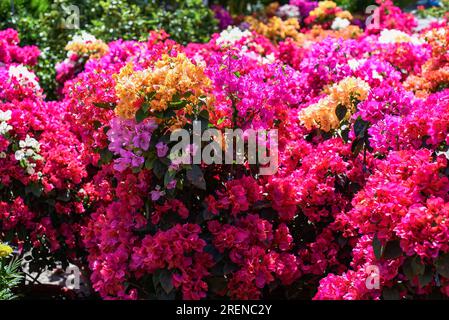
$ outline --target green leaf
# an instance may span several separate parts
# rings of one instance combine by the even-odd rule
[[[418,278],[420,287],[422,288],[429,284],[432,281],[433,277],[433,272],[431,267],[426,265],[425,270],[420,276],[419,274]]]
[[[158,159],[153,162],[153,172],[156,176],[158,179],[162,179],[165,173],[166,169],[166,168],[163,163],[159,160]]]
[[[435,262],[436,271],[441,275],[446,278],[449,278],[449,253],[445,253],[445,254],[440,255]]]
[[[103,124],[99,121],[97,120],[96,119],[93,123],[95,129],[99,129],[102,125]]]
[[[153,100],[156,94],[156,91],[151,91],[153,92],[150,92],[146,95],[145,100],[147,102],[149,102]]]
[[[153,165],[155,160],[154,158],[149,158],[147,159],[146,159],[145,163],[145,167],[148,171],[149,170],[153,169]]]
[[[206,190],[206,184],[203,173],[201,169],[198,165],[192,165],[192,169],[187,170],[187,178],[190,183],[196,187],[203,190]]]
[[[223,118],[218,119],[217,124],[219,125],[225,121],[226,119],[226,117],[221,117]]]
[[[100,165],[103,164],[107,164],[111,162],[113,158],[113,156],[112,151],[111,153],[107,147],[101,150],[100,151]]]
[[[205,96],[200,96],[198,99],[198,103],[196,104],[200,107],[201,107],[207,104],[207,97]]]
[[[183,96],[186,100],[187,99],[193,95],[193,92],[191,91],[187,91],[187,92],[183,94]]]
[[[364,144],[365,144],[363,139],[356,138],[353,142],[351,146],[351,151],[355,156],[358,155],[363,148]]]
[[[163,116],[165,119],[169,119],[175,117],[176,115],[176,113],[171,109],[167,109],[169,110],[165,111]]]
[[[167,170],[165,173],[164,178],[164,186],[166,186],[172,181],[174,176],[176,173],[175,171],[171,171]]]
[[[200,111],[199,116],[200,117],[204,119],[209,120],[209,115],[208,111],[203,109],[203,110]]]
[[[28,163],[26,159],[21,159],[19,162],[19,163],[22,168],[26,168]]]
[[[141,107],[142,111],[145,113],[147,113],[150,105],[148,102],[144,102]]]
[[[421,261],[420,257],[415,255],[414,257],[408,257],[405,261],[402,268],[404,273],[407,277],[410,282],[414,282],[413,281],[417,275],[418,276],[421,277],[420,282],[426,280],[425,272],[427,272],[427,268],[426,267]]]
[[[375,234],[372,244],[373,248],[374,254],[377,260],[379,260],[382,256],[382,252],[383,250],[382,245],[380,241],[377,236],[377,234]]]
[[[135,118],[137,123],[141,123],[147,116],[147,114],[141,107],[136,113]]]
[[[219,293],[226,289],[227,285],[227,281],[224,277],[220,277],[216,276],[217,277],[211,277],[207,279],[208,288],[213,292],[215,293]]]
[[[354,124],[354,132],[357,138],[361,138],[365,137],[365,133],[367,132],[369,126],[369,122],[365,121],[360,117],[358,117]]]
[[[172,276],[171,272],[167,270],[160,269],[156,271],[155,271],[153,275],[153,284],[156,290],[159,291],[161,287],[164,295],[169,294],[173,291],[174,286],[173,285]]]
[[[170,102],[170,107],[172,108],[168,110],[165,112],[171,111],[169,112],[174,113],[172,109],[177,110],[179,110],[183,108],[187,105],[188,101],[186,100],[180,100],[178,101],[174,101]],[[169,116],[165,114],[164,113],[164,117],[166,118]]]
[[[105,102],[94,102],[93,105],[97,107],[105,109],[109,109],[111,110],[115,108],[116,106],[116,104],[115,103]]]
[[[383,258],[388,259],[394,259],[399,257],[402,256],[403,253],[398,240],[394,240],[396,241],[390,241],[386,244],[385,249],[383,254]]]
[[[173,285],[172,274],[167,270],[161,270],[159,277],[159,279],[161,286],[166,293],[168,294],[172,291],[174,287]]]
[[[347,113],[347,108],[343,105],[339,104],[336,108],[336,113],[337,117],[340,121],[344,119]]]
[[[43,191],[43,187],[38,183],[32,182],[26,188],[27,193],[32,193],[35,197],[39,197],[41,196]]]
[[[414,275],[423,275],[425,271],[425,267],[426,268],[424,264],[423,265],[419,256],[415,256],[412,261],[411,266],[413,274]]]
[[[402,267],[402,269],[404,273],[410,282],[412,282],[415,276],[412,265],[413,263],[414,258],[410,257],[406,259]]]
[[[234,74],[237,78],[240,78],[241,77],[241,73],[239,71],[235,71]]]

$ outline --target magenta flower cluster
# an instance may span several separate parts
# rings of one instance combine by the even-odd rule
[[[102,56],[91,56],[80,71],[61,78],[64,87],[59,101],[47,101],[31,68],[38,56],[35,47],[19,47],[15,30],[0,31],[0,236],[25,251],[33,247],[51,256],[66,257],[68,261],[84,265],[94,291],[105,299],[179,298],[188,299],[260,299],[265,298],[344,299],[425,298],[431,295],[449,296],[449,28],[446,21],[417,32],[415,18],[387,1],[379,0],[380,24],[361,29],[345,14],[350,25],[335,30],[325,24],[315,24],[314,15],[331,2],[290,1],[302,13],[293,32],[283,17],[270,25],[263,19],[246,31],[233,26],[213,35],[208,43],[181,46],[163,32],[151,32],[146,41],[113,41]],[[260,176],[255,164],[183,164],[170,156],[170,134],[180,127],[191,133],[193,120],[200,120],[204,128],[278,130],[278,171],[270,176]],[[139,104],[134,118],[121,118],[115,107],[135,107],[129,101]],[[179,92],[185,83],[199,85]],[[329,19],[344,11],[333,8]],[[200,152],[192,144],[187,151]]]

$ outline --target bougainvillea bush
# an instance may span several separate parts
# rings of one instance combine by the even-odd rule
[[[104,299],[403,299],[448,298],[449,289],[449,27],[444,19],[418,31],[416,18],[387,0],[377,0],[377,10],[364,23],[332,1],[291,0],[288,5],[270,4],[261,14],[234,18],[222,7],[214,7],[226,29],[213,35],[208,43],[179,44],[163,30],[149,32],[145,41],[119,39],[108,43],[84,33],[67,44],[67,58],[56,65],[56,80],[61,85],[60,100],[47,100],[31,67],[40,59],[37,46],[21,46],[15,29],[0,31],[0,240],[17,249],[20,254],[31,253],[33,270],[74,262],[87,277],[92,296]],[[259,174],[263,163],[249,161],[250,154],[243,154],[244,163],[186,162],[212,143],[226,148],[213,136],[187,145],[179,155],[172,152],[177,142],[170,137],[182,128],[192,139],[198,122],[202,133],[211,128],[220,133],[230,129],[278,131],[277,148],[267,142],[268,152],[277,152],[277,169],[269,175]]]

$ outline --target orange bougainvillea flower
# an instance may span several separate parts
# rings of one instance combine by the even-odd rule
[[[342,120],[349,120],[350,116],[356,111],[356,105],[357,103],[366,99],[370,88],[366,82],[360,79],[353,77],[348,77],[328,89],[328,95],[317,102],[300,111],[299,118],[306,128],[310,130],[315,127],[319,128],[324,131],[328,132],[339,127]],[[339,119],[336,113],[336,108],[339,106],[343,106],[347,109],[346,114],[343,119]]]
[[[89,34],[84,32],[79,36],[74,36],[73,40],[72,40],[66,45],[65,50],[71,52],[75,53],[79,55],[87,55],[93,58],[99,58],[106,54],[109,50],[108,45],[101,40],[97,39],[93,36]]]
[[[293,38],[294,40],[298,40],[301,34],[299,31],[300,27],[298,20],[293,18],[288,19],[284,20],[276,16],[271,17],[266,24],[254,18],[254,17],[249,16],[244,19],[250,26],[251,30],[255,31],[257,33],[265,36],[270,39],[274,41],[278,41],[287,38]]]
[[[192,106],[198,103],[201,96],[205,96],[208,89],[211,83],[209,78],[205,75],[203,67],[194,64],[183,54],[179,54],[175,57],[164,54],[160,60],[155,63],[154,67],[142,70],[135,70],[132,63],[128,63],[115,77],[116,83],[116,94],[120,100],[115,110],[116,114],[124,118],[133,118],[145,99],[151,94],[152,98],[149,102],[149,113],[164,111],[169,107],[169,103],[173,101],[175,95],[181,97],[189,93],[183,100],[188,101],[184,111],[188,113]]]

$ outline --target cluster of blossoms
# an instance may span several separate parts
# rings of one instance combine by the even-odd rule
[[[297,6],[286,4],[287,5],[280,6],[277,10],[276,15],[282,18],[299,18],[301,14],[300,11],[300,10]]]
[[[8,70],[9,78],[10,80],[17,81],[21,86],[33,88],[39,90],[40,88],[36,75],[34,73],[30,72],[28,68],[21,64],[17,65],[10,65],[9,69]]]
[[[13,250],[9,245],[2,243],[0,243],[0,259],[6,257],[8,257],[13,251]]]
[[[110,142],[109,146],[109,150],[120,157],[115,160],[114,168],[119,171],[124,171],[127,167],[136,168],[140,167],[145,163],[144,153],[149,150],[152,132],[158,127],[155,121],[151,120],[137,124],[134,120],[123,119],[119,118],[114,118],[111,120],[110,129],[107,133],[108,138]]]
[[[220,33],[219,37],[215,39],[216,44],[221,47],[226,46],[232,46],[241,41],[245,41],[247,38],[250,39],[252,38],[252,34],[250,31],[246,30],[242,30],[239,28],[230,26],[225,30],[224,30]]]
[[[37,161],[38,160],[42,160],[42,158],[39,154],[40,150],[40,146],[38,141],[32,138],[27,135],[25,140],[19,140],[19,148],[14,155],[16,160],[19,161],[21,166],[25,168],[27,173],[31,175],[35,173],[36,163],[29,160]]]
[[[414,91],[419,96],[426,96],[430,93],[440,90],[442,87],[446,87],[449,80],[448,61],[447,49],[449,45],[449,29],[445,26],[440,28],[430,29],[429,31],[424,33],[423,37],[427,43],[431,46],[431,58],[427,60],[422,67],[422,71],[416,75],[410,75],[404,85],[408,89]]]
[[[16,64],[35,65],[40,51],[36,46],[27,46],[23,47],[19,46],[19,39],[17,31],[10,29],[0,30],[0,63],[5,65]]]
[[[38,59],[39,51],[34,47],[19,47],[17,32],[9,29],[0,32],[0,39],[2,55],[0,66],[0,224],[0,232],[4,240],[15,245],[24,252],[33,251],[37,262],[39,253],[48,254],[54,259],[57,255],[76,258],[80,249],[79,237],[79,223],[85,210],[82,203],[76,194],[83,179],[87,177],[87,159],[82,154],[84,147],[71,129],[71,124],[63,120],[67,112],[64,104],[57,102],[46,102],[37,78],[31,69]]]
[[[249,24],[251,30],[268,38],[273,41],[277,41],[282,40],[286,38],[291,38],[297,40],[300,36],[300,25],[297,19],[293,18],[289,18],[284,20],[277,16],[270,17],[266,23],[258,20],[250,16],[245,19],[245,22]]]
[[[289,1],[290,5],[297,7],[300,13],[300,16],[303,17],[308,17],[311,11],[317,7],[318,3],[317,1],[303,0],[291,0]]]
[[[174,98],[175,93],[180,95],[187,103],[183,112],[188,114],[192,112],[193,105],[197,104],[200,98],[205,95],[205,90],[209,84],[209,79],[204,76],[202,67],[194,64],[182,53],[175,56],[164,54],[161,59],[155,62],[153,66],[143,70],[135,70],[133,64],[129,63],[123,68],[120,71],[115,78],[116,82],[116,93],[119,100],[117,107],[115,109],[116,114],[127,119],[134,118],[137,110],[143,108],[152,114],[163,112],[169,108],[169,104]],[[180,114],[178,121],[183,121]]]
[[[11,116],[12,112],[11,110],[6,110],[8,111],[0,111],[0,135],[5,136],[12,128],[9,124],[8,126],[8,121],[11,120]]]
[[[46,251],[86,264],[93,290],[105,299],[174,298],[194,299],[213,298],[248,299],[271,298],[334,299],[381,299],[393,295],[400,298],[419,298],[434,294],[449,296],[449,97],[448,58],[449,30],[445,21],[415,32],[413,16],[406,14],[387,0],[378,0],[379,23],[375,26],[354,26],[351,14],[330,1],[292,0],[287,7],[271,4],[260,17],[246,17],[239,27],[223,24],[223,32],[213,35],[208,43],[180,46],[162,32],[150,32],[147,41],[113,41],[106,46],[93,39],[72,43],[70,49],[88,55],[78,71],[65,79],[60,101],[46,102],[35,78],[20,68],[28,62],[19,57],[13,31],[0,33],[0,137],[0,237],[23,248]],[[263,131],[278,130],[278,171],[268,176],[261,175],[245,153],[243,164],[187,163],[170,153],[175,144],[169,137],[180,127],[193,136],[194,121],[200,122],[202,130],[250,129]],[[188,157],[197,155],[211,138],[200,145],[189,143],[182,152]],[[378,285],[368,285],[374,276]]]
[[[407,13],[403,12],[400,8],[395,6],[392,0],[375,0],[377,7],[375,10],[373,18],[376,20],[375,23],[371,23],[367,24],[366,29],[366,33],[374,33],[376,34],[385,29],[394,29],[407,32],[411,32],[417,25],[416,19],[411,13]]]
[[[75,35],[71,41],[66,45],[65,49],[67,52],[67,58],[63,61],[55,65],[56,73],[56,80],[59,84],[63,84],[67,81],[74,78],[78,73],[82,71],[86,62],[90,58],[100,58],[108,52],[109,48],[107,44],[91,35],[83,31],[80,35]],[[62,88],[60,88],[59,93],[61,95]]]
[[[214,13],[216,21],[217,19],[218,21],[218,25],[221,30],[226,29],[226,28],[234,23],[234,21],[231,15],[226,9],[219,5],[212,5],[211,9]]]
[[[320,1],[315,9],[309,12],[309,16],[305,19],[305,23],[310,24],[319,24],[326,28],[330,27],[335,30],[341,29],[349,26],[350,22],[353,18],[350,12],[343,10],[337,6],[336,2],[330,1]]]
[[[355,113],[357,104],[367,98],[370,87],[366,82],[357,78],[348,77],[335,84],[329,89],[330,93],[325,97],[321,99],[316,103],[305,108],[300,111],[299,116],[300,119],[306,128],[310,129],[314,127],[320,128],[323,131],[328,132],[333,129],[337,129],[340,125],[341,121],[348,120]],[[339,107],[342,111],[337,110]]]
[[[88,55],[92,57],[100,57],[107,53],[109,49],[108,45],[101,40],[97,39],[92,35],[82,31],[81,35],[75,35],[71,41],[66,45],[65,50],[67,50],[69,55],[75,54],[80,55]]]

